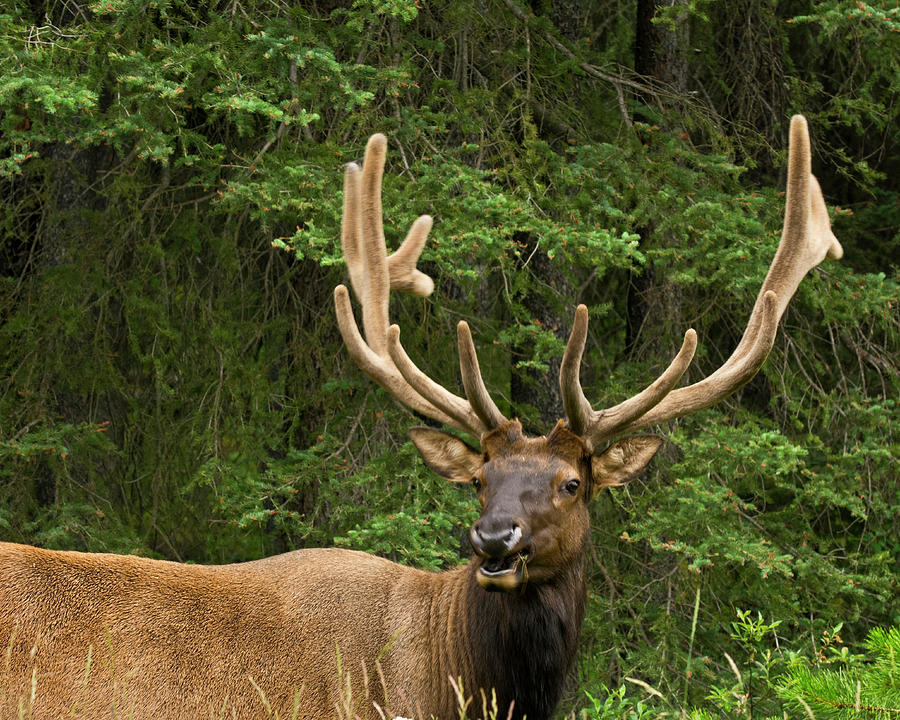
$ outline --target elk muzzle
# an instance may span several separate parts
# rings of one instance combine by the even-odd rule
[[[527,563],[531,555],[531,534],[528,525],[521,519],[506,515],[486,515],[479,519],[473,526],[470,532],[470,538],[473,548],[479,559],[479,565],[476,572],[476,579],[481,586],[488,590],[513,590],[527,580]]]

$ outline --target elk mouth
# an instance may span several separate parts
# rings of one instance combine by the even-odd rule
[[[527,565],[532,553],[530,549],[521,549],[507,555],[495,558],[491,557],[482,558],[476,573],[476,579],[480,586],[488,590],[511,590],[518,587],[528,580]]]

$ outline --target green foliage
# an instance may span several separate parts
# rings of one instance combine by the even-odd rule
[[[792,663],[787,674],[778,685],[778,693],[798,712],[807,712],[822,720],[847,720],[864,717],[879,720],[896,716],[900,711],[900,627],[895,626],[890,628],[873,628],[864,644],[866,655],[864,659],[843,654],[831,662],[832,667],[822,667],[822,663],[813,664],[799,660]]]
[[[600,698],[595,697],[588,692],[585,693],[591,704],[590,708],[583,712],[581,716],[599,720],[646,720],[656,715],[643,700],[630,697],[626,694],[627,688],[623,685],[613,690],[603,687],[603,693],[604,697]]]
[[[349,463],[353,451],[338,437],[324,436],[304,451],[293,450],[282,459],[271,463],[262,474],[241,462],[241,457],[211,459],[197,472],[195,483],[212,489],[217,497],[221,520],[245,531],[258,533],[259,551],[251,546],[247,551],[258,554],[266,546],[266,537],[275,534],[291,539],[291,547],[332,545],[373,552],[401,563],[437,570],[460,563],[460,541],[476,518],[475,508],[477,502],[468,488],[459,488],[427,470],[410,442],[404,443],[367,461],[363,466]],[[394,417],[391,426],[404,422],[402,417]],[[216,553],[215,544],[208,551]]]
[[[900,627],[874,628],[861,646],[861,652],[851,652],[839,637],[840,626],[825,634],[817,651],[801,653],[783,647],[776,650],[765,648],[766,638],[774,636],[779,622],[767,623],[760,615],[738,610],[738,620],[732,623],[731,639],[738,643],[743,652],[734,659],[726,653],[730,674],[730,682],[712,686],[706,699],[712,704],[709,708],[681,706],[643,681],[633,678],[614,689],[603,688],[597,697],[586,691],[590,705],[580,713],[583,720],[600,720],[624,718],[645,720],[687,716],[693,720],[714,720],[718,718],[811,718],[820,720],[894,717],[900,708],[897,659],[900,648]]]

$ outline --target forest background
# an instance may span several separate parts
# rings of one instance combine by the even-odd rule
[[[292,4],[269,0],[190,3],[177,0],[7,1],[0,22],[0,538],[57,548],[134,553],[188,562],[229,563],[307,546],[341,544],[435,570],[465,558],[476,498],[428,472],[405,437],[406,427],[422,422],[377,389],[349,360],[339,340],[330,294],[346,273],[339,251],[342,165],[361,157],[365,139],[378,130],[390,138],[384,198],[388,245],[396,247],[415,216],[430,212],[437,220],[420,266],[437,280],[432,298],[393,298],[391,310],[411,357],[445,386],[458,388],[453,328],[461,317],[473,326],[488,386],[505,413],[518,415],[532,433],[545,433],[561,410],[555,374],[576,303],[589,305],[592,325],[582,383],[596,405],[613,404],[644,387],[671,359],[687,326],[698,329],[700,344],[691,382],[719,367],[738,341],[780,234],[789,117],[798,111],[809,118],[816,172],[846,255],[811,272],[786,312],[772,354],[758,377],[727,402],[661,429],[670,439],[646,478],[594,500],[589,608],[576,673],[562,711],[620,718],[687,711],[723,716],[779,716],[789,708],[771,678],[792,664],[849,669],[868,632],[900,623],[900,487],[898,476],[900,282],[900,11],[896,2],[773,0],[714,1],[365,0]]]

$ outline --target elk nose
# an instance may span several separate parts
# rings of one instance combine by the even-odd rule
[[[484,557],[497,558],[503,557],[509,554],[519,545],[523,537],[523,531],[520,523],[512,518],[507,518],[488,520],[483,518],[474,524],[470,533],[471,542],[476,553]]]

